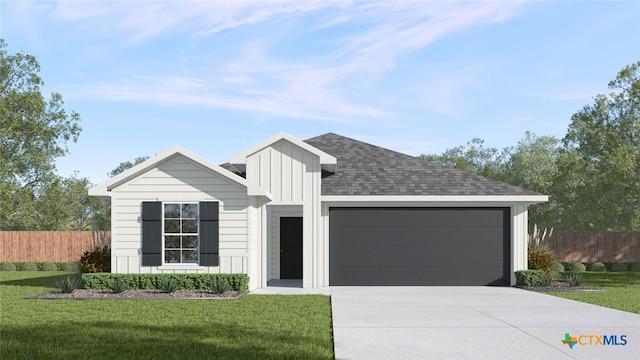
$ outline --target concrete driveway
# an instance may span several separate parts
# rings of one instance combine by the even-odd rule
[[[335,352],[336,359],[617,359],[640,359],[640,315],[620,311],[514,288],[488,287],[331,287]],[[567,333],[578,342],[572,348],[562,343]]]

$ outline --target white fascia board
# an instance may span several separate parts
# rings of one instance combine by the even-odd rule
[[[110,197],[110,193],[107,190],[106,182],[102,182],[88,189],[88,194],[89,196],[98,197]]]
[[[493,195],[474,196],[466,195],[446,195],[440,196],[434,195],[422,196],[354,196],[322,195],[321,202],[331,205],[354,206],[391,206],[395,205],[425,206],[508,206],[515,203],[523,203],[529,205],[540,203],[548,201],[548,195],[507,195],[503,196]]]
[[[336,158],[302,141],[284,132],[278,134],[258,144],[235,155],[230,158],[229,163],[236,165],[246,165],[247,157],[260,151],[265,148],[270,146],[278,141],[285,140],[315,155],[319,156],[321,165],[334,165],[338,162]]]
[[[97,188],[101,186],[109,191],[116,187],[125,183],[155,167],[161,163],[175,156],[180,155],[184,156],[195,162],[200,164],[226,178],[247,188],[246,180],[236,175],[216,164],[179,146],[175,146],[133,167],[121,173],[101,184],[94,186]]]

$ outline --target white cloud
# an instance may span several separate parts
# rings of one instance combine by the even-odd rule
[[[156,102],[165,105],[198,105],[260,112],[275,116],[285,116],[334,121],[356,121],[369,117],[389,117],[389,98],[379,102],[374,95],[361,96],[370,86],[384,80],[396,67],[399,60],[414,52],[423,50],[436,41],[451,34],[482,24],[503,21],[515,15],[522,4],[498,2],[421,2],[415,1],[347,2],[319,2],[297,1],[273,2],[124,2],[114,1],[89,5],[64,2],[58,4],[54,16],[63,21],[94,21],[104,32],[124,36],[127,42],[138,43],[167,34],[187,37],[190,57],[199,52],[209,38],[240,36],[233,30],[261,24],[273,29],[272,33],[263,31],[229,41],[219,58],[212,59],[206,68],[180,64],[173,73],[161,73],[172,66],[148,70],[152,78],[148,82],[122,81],[96,83],[83,86],[89,91],[78,96],[92,96],[108,100]],[[441,112],[451,111],[466,79],[460,77],[455,81],[448,79],[425,85],[424,91],[431,94],[431,107]],[[277,50],[282,45],[309,47],[302,55],[290,55]],[[333,46],[314,47],[316,37],[339,25],[341,32],[331,32],[331,38],[322,38],[323,44],[329,43]],[[185,77],[184,72],[197,75]]]

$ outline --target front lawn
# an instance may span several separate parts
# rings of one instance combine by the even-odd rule
[[[242,359],[330,359],[334,358],[333,349],[330,298],[322,295],[290,296],[247,295],[235,300],[29,300],[22,297],[51,291],[53,281],[69,273],[53,272],[0,272],[0,359]]]
[[[640,272],[583,272],[584,284],[586,285],[605,289],[605,292],[547,292],[547,294],[575,300],[621,310],[640,314],[640,276]]]

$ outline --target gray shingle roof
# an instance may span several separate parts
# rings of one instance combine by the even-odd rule
[[[303,141],[337,158],[336,173],[322,178],[322,195],[540,195],[539,193],[486,178],[460,170],[449,168],[411,156],[331,133],[328,133]]]

